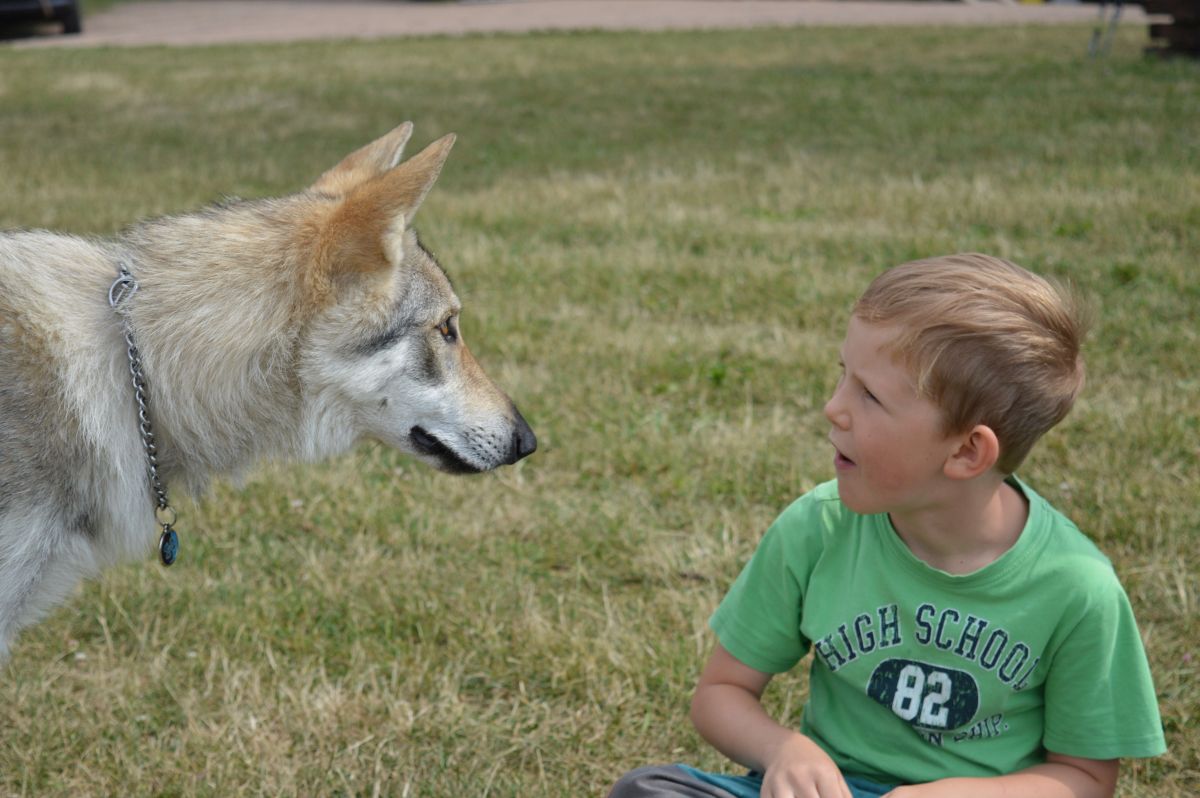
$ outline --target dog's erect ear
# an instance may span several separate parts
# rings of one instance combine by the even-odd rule
[[[390,132],[347,156],[334,167],[326,172],[313,184],[312,189],[316,191],[340,196],[346,194],[355,187],[390,170],[399,164],[406,144],[412,134],[413,126],[411,122],[405,122]]]
[[[351,190],[330,216],[322,234],[323,244],[320,248],[326,277],[337,273],[378,271],[399,260],[403,233],[436,180],[455,140],[454,134],[450,134],[429,145],[417,155]]]
[[[380,182],[386,185],[396,203],[393,208],[403,213],[405,225],[411,224],[413,217],[437,179],[456,139],[455,134],[451,133],[433,142],[415,156],[389,172]]]

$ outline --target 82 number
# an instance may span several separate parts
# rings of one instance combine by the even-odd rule
[[[946,705],[951,696],[952,686],[951,679],[946,673],[939,671],[926,672],[916,664],[908,664],[900,671],[891,705],[892,712],[907,721],[915,721],[921,726],[946,729],[949,711]]]

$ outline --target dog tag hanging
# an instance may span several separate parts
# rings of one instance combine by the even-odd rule
[[[138,408],[139,429],[147,460],[148,474],[152,489],[157,498],[155,512],[156,520],[162,528],[159,545],[160,560],[164,566],[171,566],[176,560],[179,546],[177,533],[172,529],[177,517],[168,502],[166,487],[159,476],[157,450],[149,413],[149,393],[141,364],[141,357],[134,340],[130,321],[121,307],[139,288],[139,284],[126,265],[122,263],[119,268],[117,278],[110,287],[108,299],[111,307],[123,317],[123,332],[127,347],[129,368]]]
[[[162,504],[156,508],[155,515],[163,530],[160,539],[159,548],[160,560],[165,567],[173,564],[177,557],[179,545],[178,536],[173,528],[176,518],[175,510],[166,504]]]
[[[175,531],[169,526],[164,526],[160,541],[159,549],[160,559],[164,566],[170,566],[175,562],[178,551],[178,537]]]

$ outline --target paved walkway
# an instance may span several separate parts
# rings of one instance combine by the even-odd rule
[[[955,25],[995,25],[1095,23],[1098,16],[1097,6],[1066,3],[1020,4],[1006,0],[977,0],[973,2],[908,2],[900,0],[471,0],[463,2],[400,2],[396,0],[174,0],[170,2],[131,2],[85,17],[81,36],[41,35],[19,41],[16,46],[75,46],[167,44],[176,46],[244,42],[274,42],[324,38],[378,38],[417,35],[583,29],[696,29],[770,26]],[[1139,5],[1125,10],[1124,18],[1128,23],[1145,24],[1147,20]]]

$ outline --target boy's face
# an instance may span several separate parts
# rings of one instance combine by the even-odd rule
[[[909,371],[894,359],[885,346],[901,333],[898,327],[872,324],[851,317],[841,354],[842,376],[824,411],[832,426],[829,438],[836,450],[835,461],[840,499],[852,510],[861,514],[918,511],[938,501],[939,489],[947,483],[942,468],[961,442],[942,434],[940,411],[932,401],[919,395]]]

